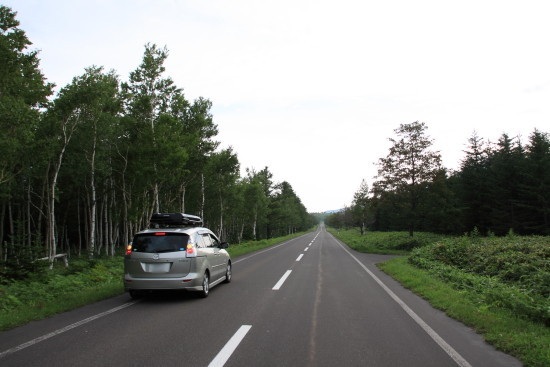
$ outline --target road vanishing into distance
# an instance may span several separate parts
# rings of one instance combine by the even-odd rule
[[[317,232],[310,233],[264,250],[233,259],[233,282],[214,287],[207,299],[200,299],[191,293],[160,295],[132,301],[126,294],[0,333],[0,366],[334,366],[405,366],[409,367],[480,366],[522,366],[519,361],[494,349],[472,330],[431,307],[428,303],[402,287],[376,267],[375,263],[385,260],[390,256],[357,253],[341,243],[321,227]]]

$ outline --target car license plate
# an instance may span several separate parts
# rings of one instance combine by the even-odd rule
[[[172,263],[145,263],[144,266],[144,270],[145,272],[158,273],[165,273],[169,272],[171,264]]]

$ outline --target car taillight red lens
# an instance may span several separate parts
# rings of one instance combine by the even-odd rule
[[[197,248],[196,248],[194,243],[188,243],[186,247],[186,257],[188,258],[192,258],[197,257]]]
[[[132,253],[132,246],[133,245],[129,244],[126,249],[126,250],[125,254],[128,255]]]

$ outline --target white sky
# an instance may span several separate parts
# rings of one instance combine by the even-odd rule
[[[310,212],[338,209],[350,204],[363,178],[371,185],[376,172],[375,161],[386,156],[395,130],[402,123],[425,122],[447,168],[457,168],[474,130],[482,137],[494,142],[503,132],[513,136],[521,135],[524,143],[535,128],[550,132],[550,2],[546,0],[489,1],[403,0],[399,1],[209,0],[0,0],[17,12],[21,26],[40,53],[41,67],[47,79],[62,88],[92,64],[114,69],[124,81],[141,61],[146,42],[168,47],[167,73],[192,101],[200,95],[212,101],[214,118],[220,130],[218,137],[222,148],[232,146],[238,155],[242,171],[249,166],[259,170],[268,165],[276,182],[287,180]]]

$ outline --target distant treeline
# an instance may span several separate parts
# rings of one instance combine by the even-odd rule
[[[396,132],[400,139],[390,139],[393,143],[388,156],[379,160],[378,173],[371,188],[364,182],[355,194],[353,204],[342,212],[330,215],[325,221],[330,227],[357,227],[376,231],[408,230],[412,236],[415,230],[454,234],[461,234],[474,231],[483,234],[503,235],[511,231],[517,234],[550,235],[550,142],[548,133],[534,130],[525,144],[518,138],[512,138],[503,133],[496,143],[486,142],[474,132],[470,139],[459,170],[449,171],[442,167],[440,154],[429,149],[433,142],[424,134],[427,128],[424,123],[403,124]]]
[[[249,168],[245,177],[241,177],[237,154],[230,148],[221,150],[216,139],[218,130],[211,113],[211,102],[203,97],[190,102],[170,78],[165,76],[164,62],[168,55],[167,49],[147,43],[141,64],[129,76],[128,81],[121,81],[114,71],[105,72],[102,67],[91,66],[53,97],[53,85],[47,82],[40,70],[37,52],[28,50],[30,43],[11,8],[0,6],[0,259],[14,264],[14,259],[34,259],[62,252],[97,254],[113,254],[128,243],[133,233],[147,226],[150,215],[155,212],[185,212],[203,217],[206,225],[230,242],[279,236],[310,228],[315,223],[288,182],[274,183],[268,167],[258,171]]]

